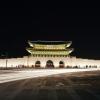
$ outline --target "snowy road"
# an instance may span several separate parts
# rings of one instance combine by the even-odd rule
[[[36,69],[32,69],[28,70],[30,69],[27,70],[15,71],[12,73],[0,74],[0,83],[3,83],[13,81],[24,79],[31,78],[40,77],[52,75],[65,73],[74,72],[89,71],[96,70],[100,70],[100,68],[93,68],[89,69],[38,69],[34,70]]]

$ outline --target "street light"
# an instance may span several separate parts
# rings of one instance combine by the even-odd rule
[[[29,56],[27,56],[27,67],[29,67]]]
[[[6,51],[5,54],[0,55],[3,57],[5,57],[6,61],[6,67],[7,69],[8,58],[7,60],[8,56],[8,53]]]
[[[7,60],[8,56],[8,54],[9,53],[5,52],[5,56],[6,62],[6,70],[7,68],[8,58]]]

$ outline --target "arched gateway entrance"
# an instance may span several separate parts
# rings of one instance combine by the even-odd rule
[[[65,66],[63,61],[60,61],[59,64],[59,68],[64,68]]]
[[[40,61],[36,61],[35,66],[35,68],[39,68],[41,66],[41,62]]]
[[[46,62],[46,68],[54,68],[54,66],[53,61],[49,60]]]

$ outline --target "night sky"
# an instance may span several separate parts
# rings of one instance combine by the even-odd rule
[[[29,4],[28,7],[25,3],[23,6],[20,4],[19,8],[15,6],[14,8],[1,8],[0,15],[0,55],[5,54],[3,53],[7,52],[9,57],[17,57],[21,56],[28,55],[27,51],[24,49],[29,46],[27,42],[29,40],[37,41],[35,40],[53,40],[57,41],[61,40],[63,41],[67,41],[71,40],[73,43],[71,47],[75,49],[73,53],[70,55],[83,58],[100,59],[100,15],[99,17],[100,9],[98,8],[29,8]]]

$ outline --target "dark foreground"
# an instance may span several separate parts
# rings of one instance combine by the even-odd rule
[[[100,71],[95,71],[91,72],[82,72],[66,74],[56,75],[47,77],[37,78],[29,79],[18,81],[11,82],[5,83],[0,84],[0,100],[100,100]]]

